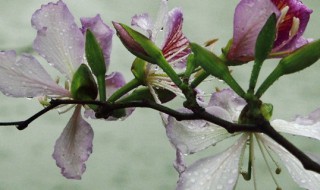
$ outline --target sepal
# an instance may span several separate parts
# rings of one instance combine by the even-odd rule
[[[86,32],[85,53],[86,57],[89,65],[92,71],[92,72],[97,78],[99,90],[100,100],[102,101],[106,101],[105,82],[106,67],[103,52],[96,38],[92,32],[91,32],[88,28]]]
[[[71,93],[73,98],[77,100],[95,100],[98,94],[97,87],[96,83],[92,75],[90,70],[87,65],[83,64],[77,69],[77,70],[74,75],[72,80],[71,87]]]

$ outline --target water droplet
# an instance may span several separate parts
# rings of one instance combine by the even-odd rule
[[[306,181],[307,180],[303,179],[299,182],[304,183],[306,183]]]
[[[235,181],[233,179],[229,179],[227,182],[229,184],[231,184]]]
[[[193,178],[189,181],[191,181],[191,183],[195,183],[196,180]]]

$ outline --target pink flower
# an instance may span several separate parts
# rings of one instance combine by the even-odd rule
[[[239,4],[237,5],[234,16],[234,28],[232,44],[226,58],[232,61],[247,62],[254,59],[254,50],[256,41],[259,33],[265,23],[271,14],[275,13],[277,17],[277,36],[270,57],[282,57],[287,55],[309,42],[310,41],[302,36],[309,20],[312,11],[304,5],[298,0],[241,0]]]

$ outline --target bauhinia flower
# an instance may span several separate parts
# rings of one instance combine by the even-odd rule
[[[65,87],[61,87],[58,82],[52,79],[51,77],[36,59],[30,55],[24,54],[18,59],[15,51],[8,51],[0,52],[0,91],[7,96],[20,97],[41,97],[43,103],[47,98],[64,99],[74,99],[70,89],[75,74],[80,67],[85,68],[89,67],[80,65],[86,62],[84,53],[85,45],[85,32],[89,28],[95,36],[103,51],[106,67],[108,67],[109,63],[113,32],[108,26],[104,24],[99,15],[92,18],[81,18],[82,28],[80,29],[76,24],[72,15],[65,4],[61,0],[56,3],[50,3],[43,6],[32,15],[32,25],[37,31],[37,35],[33,45],[34,50],[40,54],[48,63],[59,71],[65,80]],[[61,168],[61,173],[67,178],[80,179],[86,168],[85,163],[92,151],[93,131],[89,123],[84,120],[81,115],[81,105],[77,105],[67,125],[56,142],[54,149],[53,157],[56,161],[57,166]],[[111,91],[124,85],[124,78],[119,72],[106,76],[106,89]],[[93,92],[90,96],[96,96]]]
[[[177,164],[180,174],[180,178],[177,186],[177,190],[217,189],[230,190],[234,189],[240,173],[244,174],[243,161],[245,150],[249,141],[249,148],[253,150],[255,142],[252,140],[255,138],[258,145],[265,160],[269,171],[277,187],[281,188],[265,156],[270,155],[273,161],[271,152],[277,155],[284,164],[293,179],[300,187],[311,190],[319,189],[320,183],[320,174],[304,169],[300,161],[280,145],[267,136],[260,133],[244,133],[230,134],[223,128],[208,122],[202,120],[190,121],[176,121],[173,117],[169,117],[169,122],[167,128],[167,135],[176,149],[180,152],[177,157]],[[230,89],[226,89],[213,94],[206,108],[206,111],[225,120],[232,122],[237,122],[241,111],[247,103]],[[320,140],[320,109],[318,109],[306,117],[298,116],[292,121],[287,121],[279,119],[272,120],[271,124],[278,132],[301,136]],[[236,142],[226,150],[213,156],[201,159],[186,168],[183,162],[182,154],[191,154],[207,148],[225,139],[235,135],[240,136]],[[254,153],[249,158],[252,163],[252,167],[254,167]],[[279,164],[275,163],[277,168],[276,172],[280,172]],[[256,178],[255,173],[253,172],[254,181]]]
[[[241,62],[247,62],[254,59],[254,51],[257,38],[260,31],[271,14],[275,13],[277,17],[277,34],[270,57],[282,57],[287,55],[309,42],[311,40],[306,39],[302,36],[308,23],[312,10],[303,5],[300,0],[241,0],[235,9],[234,20],[233,40],[229,50],[227,53],[227,59],[232,61]]]
[[[190,52],[189,45],[189,41],[182,32],[183,15],[180,8],[175,8],[168,12],[167,0],[161,0],[161,6],[156,20],[153,24],[151,17],[147,13],[139,14],[134,16],[133,15],[131,25],[139,27],[147,33],[147,37],[153,42],[155,43],[157,39],[160,32],[164,30],[164,41],[159,49],[168,63],[172,66],[179,69],[184,69],[186,62],[186,58]],[[144,82],[146,86],[160,88],[164,88],[173,92],[177,94],[181,94],[178,88],[176,88],[174,84],[166,74],[160,71],[159,66],[149,63],[145,63],[144,78]],[[120,38],[124,43],[126,45],[131,47],[128,48],[136,48],[136,51],[141,51],[142,55],[144,51],[124,29],[123,26],[118,23],[114,23],[114,25]]]

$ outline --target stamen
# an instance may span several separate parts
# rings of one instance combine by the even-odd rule
[[[254,190],[257,190],[257,184],[256,180],[257,181],[255,164],[254,149],[254,142],[252,132],[250,137],[252,140],[250,141],[251,143],[250,149],[252,154],[251,153],[251,158],[249,158],[253,161],[252,162],[253,178]]]
[[[253,151],[253,142],[252,133],[250,133],[250,136],[247,142],[247,145],[249,145],[249,152],[248,165],[247,172],[243,171],[240,172],[245,180],[247,181],[251,180],[251,176],[252,164],[252,158],[254,158]]]
[[[282,8],[281,11],[280,17],[278,18],[277,25],[277,29],[283,21],[287,14],[289,9],[289,6],[286,6]]]
[[[298,32],[298,31],[300,24],[300,19],[296,17],[293,17],[292,21],[293,20],[292,26],[290,30],[290,34],[289,32],[290,37],[291,37],[295,36]]]
[[[148,87],[150,91],[150,92],[152,95],[156,103],[161,104],[161,102],[152,86],[149,84]],[[162,126],[166,127],[168,123],[168,115],[163,113],[164,112],[159,112],[160,115],[163,123],[164,125]]]
[[[268,154],[268,155],[276,166],[277,167],[275,171],[276,174],[280,174],[282,170],[280,166],[276,160],[275,162],[275,160],[268,149],[267,148],[263,142],[262,144],[264,148]]]
[[[264,151],[263,148],[264,147],[267,150],[264,144],[260,142],[260,140],[256,134],[255,135],[256,139],[261,152],[264,160],[267,166],[269,173],[270,173],[273,180],[277,187],[276,190],[281,190],[281,188],[274,175],[273,174],[273,173],[269,164]],[[270,155],[268,151],[269,157]],[[273,161],[274,161],[272,157],[271,157]],[[277,170],[279,168],[278,166]],[[263,146],[262,148],[262,144]]]

